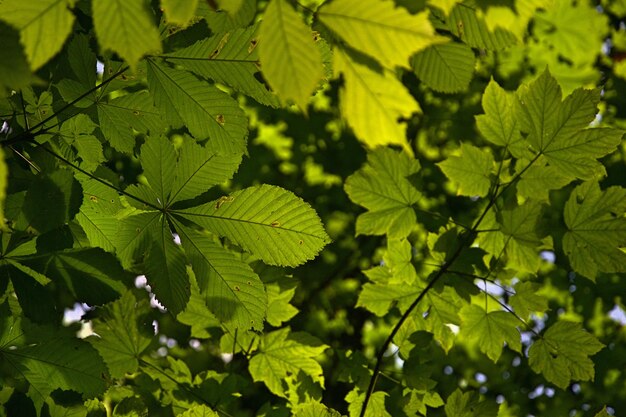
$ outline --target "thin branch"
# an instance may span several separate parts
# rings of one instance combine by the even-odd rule
[[[103,180],[98,177],[87,171],[86,171],[57,153],[45,146],[40,146],[39,148],[73,168],[78,171],[82,173],[92,179],[114,190],[123,195],[133,199],[147,206],[159,211],[162,211],[162,209],[152,203],[146,201],[141,198],[131,194]],[[38,145],[35,141],[34,144]]]

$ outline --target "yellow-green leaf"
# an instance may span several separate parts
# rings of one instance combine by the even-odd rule
[[[6,0],[0,4],[0,18],[19,30],[21,41],[32,70],[37,70],[61,50],[62,46],[72,30],[74,16],[69,8],[74,4],[74,0],[32,0],[28,1],[20,0]]]
[[[358,138],[370,148],[387,145],[400,145],[410,154],[413,154],[406,137],[406,125],[397,119],[408,118],[413,114],[421,111],[418,103],[398,79],[389,71],[381,69],[377,71],[362,63],[358,62],[341,50],[337,49],[334,53],[334,69],[336,74],[343,73],[344,85],[340,91],[340,109],[343,116]]]
[[[165,13],[166,19],[169,23],[185,26],[194,16],[198,4],[198,0],[161,0],[161,5]]]
[[[439,43],[445,39],[436,36],[435,31],[428,18],[428,12],[423,12],[413,15],[403,8],[395,5],[393,1],[387,0],[335,0],[329,2],[319,9],[318,14],[320,21],[341,37],[346,42],[351,46],[377,59],[384,66],[390,68],[398,65],[409,69],[409,56],[435,43]]]
[[[151,13],[145,0],[112,0],[108,1],[92,1],[94,25],[99,44],[103,50],[109,49],[117,53],[129,63],[134,68],[142,56],[149,52],[161,52],[161,44],[159,34],[154,21],[155,17]]]
[[[301,18],[286,0],[272,0],[267,7],[260,29],[259,57],[261,62],[263,75],[282,100],[293,100],[301,109],[306,110],[307,102],[317,85],[323,74],[321,53],[314,42],[311,30],[303,23]]]
[[[521,336],[516,326],[519,322],[512,314],[504,311],[496,311],[488,312],[476,305],[469,305],[461,310],[460,315],[462,319],[461,333],[470,343],[478,345],[479,349],[495,362],[500,358],[505,341],[511,349],[521,353]]]

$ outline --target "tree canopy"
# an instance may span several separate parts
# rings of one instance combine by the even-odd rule
[[[445,416],[449,417],[610,416],[626,409],[626,215],[626,96],[626,5],[609,0],[419,1],[397,0],[110,0],[0,0],[0,416],[52,417],[209,416]]]

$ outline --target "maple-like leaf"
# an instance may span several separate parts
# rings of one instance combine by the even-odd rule
[[[602,191],[597,182],[587,182],[576,187],[565,205],[564,214],[567,231],[563,237],[563,247],[573,269],[577,272],[594,281],[599,272],[626,272],[626,254],[620,249],[626,246],[626,219],[623,214],[626,210],[626,189],[614,186]]]
[[[352,201],[369,210],[357,218],[356,230],[357,234],[370,234],[379,235],[387,233],[392,237],[403,237],[408,235],[416,220],[415,210],[411,207],[418,202],[421,195],[410,182],[407,177],[418,172],[420,168],[419,162],[404,154],[386,148],[382,148],[369,153],[367,164],[346,180],[345,187],[346,192]]]
[[[261,339],[258,351],[254,355],[249,363],[249,371],[254,381],[262,381],[275,395],[287,398],[282,381],[290,375],[296,375],[302,371],[323,387],[324,383],[323,372],[320,363],[313,359],[325,351],[329,346],[320,343],[317,339],[305,333],[292,333],[288,327],[265,334]]]
[[[541,338],[533,343],[529,351],[529,364],[534,371],[542,374],[550,382],[564,389],[573,381],[583,381],[594,380],[594,365],[589,356],[593,355],[605,347],[594,336],[584,330],[580,324],[567,321],[559,321],[548,328]]]
[[[462,319],[461,333],[470,343],[478,345],[479,349],[496,363],[501,355],[504,343],[517,352],[521,352],[521,336],[516,327],[518,323],[516,318],[510,313],[503,311],[492,311],[488,312],[476,305],[470,305],[463,308],[459,314]]]
[[[488,148],[480,148],[462,143],[457,155],[450,156],[445,160],[437,164],[449,179],[459,186],[457,190],[459,195],[470,196],[478,196],[483,197],[487,195],[491,185],[491,175],[494,164],[494,160],[492,155]]]
[[[526,139],[536,153],[544,156],[549,165],[556,167],[563,175],[567,175],[571,178],[590,179],[604,173],[604,167],[597,159],[614,151],[621,141],[623,130],[608,128],[587,128],[595,118],[600,94],[598,90],[577,89],[562,101],[561,88],[547,69],[534,81],[521,87],[518,93],[518,111],[522,131],[528,134]]]

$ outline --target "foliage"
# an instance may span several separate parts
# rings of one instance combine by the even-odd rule
[[[609,416],[626,408],[625,343],[623,300],[626,265],[625,113],[623,2],[558,0],[513,1],[292,0],[159,0],[0,0],[0,121],[0,416],[438,416]]]

